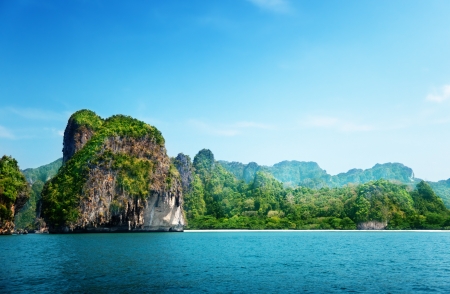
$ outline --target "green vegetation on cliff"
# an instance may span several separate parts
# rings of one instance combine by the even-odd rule
[[[21,229],[32,230],[37,229],[39,223],[38,216],[38,211],[39,201],[41,198],[41,193],[44,186],[43,182],[39,180],[36,180],[31,187],[30,199],[29,199],[21,210],[16,214],[15,219],[15,229]]]
[[[89,128],[95,131],[99,129],[102,126],[103,122],[102,118],[101,118],[94,112],[90,110],[83,109],[76,112],[71,115],[70,119],[74,121],[78,126],[84,126]]]
[[[286,187],[296,187],[300,186],[318,189],[326,187],[331,188],[342,187],[349,184],[361,184],[382,179],[400,183],[413,188],[422,180],[415,177],[412,169],[400,163],[391,163],[377,164],[368,169],[352,169],[344,173],[340,173],[333,176],[329,174],[324,170],[319,167],[317,163],[313,162],[283,161],[272,166],[261,166],[254,162],[247,164],[236,162],[219,161],[220,164],[228,171],[235,175],[238,180],[244,180],[247,184],[253,181],[256,172],[263,171],[271,174]],[[450,208],[450,179],[437,182],[427,182],[438,196],[443,200],[447,208]]]
[[[234,163],[235,172],[233,173],[224,168],[221,163],[215,161],[212,152],[204,149],[200,151],[194,159],[195,174],[201,180],[196,183],[196,188],[186,196],[190,204],[184,207],[188,220],[188,226],[192,229],[313,229],[355,229],[359,223],[374,221],[386,224],[388,229],[423,229],[450,228],[450,215],[442,201],[424,181],[419,182],[414,190],[402,183],[380,179],[362,184],[315,188],[302,186],[286,187],[274,177],[273,172],[265,169],[257,169],[254,173],[251,181],[236,177],[236,173],[243,175],[244,170]],[[376,177],[379,173],[381,166],[376,166]],[[391,174],[385,173],[389,179]]]
[[[29,196],[28,186],[25,178],[19,169],[17,161],[13,158],[8,156],[3,156],[0,160],[0,234],[3,230],[3,226],[8,223],[13,221],[14,217],[14,212],[21,208],[25,203]]]
[[[331,188],[344,186],[348,184],[360,184],[381,179],[396,181],[407,185],[415,182],[413,173],[411,169],[399,163],[393,163],[377,164],[373,167],[365,170],[359,169],[352,169],[347,172],[332,176],[322,169],[315,162],[283,161],[272,166],[261,166],[256,163],[252,162],[246,165],[238,162],[233,162],[219,161],[220,164],[228,171],[235,175],[239,180],[243,180],[248,183],[252,181],[255,175],[258,171],[263,171],[275,176],[273,177],[288,187],[304,186],[312,188],[318,188],[327,187]]]
[[[16,213],[15,220],[15,229],[25,229],[30,230],[37,229],[40,225],[40,220],[38,219],[40,212],[40,205],[41,193],[45,182],[49,180],[56,175],[62,164],[62,158],[61,158],[51,163],[37,168],[29,168],[22,171],[27,181],[31,185],[31,193],[29,199],[21,210]]]
[[[106,143],[111,139],[112,149],[117,147],[113,144],[119,145],[125,140],[134,140],[130,145],[131,150],[138,147],[140,140],[147,139],[159,146],[164,145],[164,140],[160,132],[154,127],[128,116],[116,115],[105,120],[97,119],[95,113],[83,110],[74,114],[71,118],[78,120],[83,123],[95,126],[97,130],[84,146],[69,159],[61,168],[58,173],[53,179],[46,183],[42,192],[43,208],[43,214],[53,225],[58,226],[66,225],[75,222],[79,216],[78,204],[83,194],[83,188],[93,166],[101,167],[118,173],[118,188],[135,197],[142,197],[148,194],[151,183],[151,175],[155,168],[150,160],[152,154],[144,154],[147,159],[138,158],[119,152],[112,152],[103,149]]]

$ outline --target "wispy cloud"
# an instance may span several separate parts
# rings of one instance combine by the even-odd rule
[[[248,1],[260,8],[264,10],[270,11],[276,13],[280,13],[284,14],[292,12],[292,8],[287,0],[246,0]]]
[[[0,126],[0,138],[14,139],[14,136],[11,131],[10,131],[6,128],[2,126]]]
[[[375,127],[370,125],[351,122],[334,117],[318,116],[310,117],[305,120],[302,124],[307,127],[320,128],[324,128],[337,130],[343,132],[363,132],[372,131],[376,129]]]
[[[245,130],[254,129],[269,130],[273,130],[276,128],[270,125],[254,122],[243,121],[230,124],[215,125],[206,123],[202,121],[194,119],[192,119],[187,122],[195,128],[205,133],[216,136],[225,136],[229,137],[238,135],[242,134]]]
[[[445,101],[446,100],[450,99],[450,85],[445,85],[439,90],[441,91],[436,91],[427,95],[426,100],[433,102],[441,103]]]
[[[2,112],[6,112],[14,114],[27,119],[38,120],[63,120],[63,121],[67,120],[71,113],[67,112],[56,112],[33,108],[20,108],[10,107],[6,107],[1,109],[0,109]]]

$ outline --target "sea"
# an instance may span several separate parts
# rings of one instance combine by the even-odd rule
[[[401,231],[257,231],[188,231],[181,233],[114,233],[57,235],[39,234],[0,236],[0,293],[450,293],[450,232]]]

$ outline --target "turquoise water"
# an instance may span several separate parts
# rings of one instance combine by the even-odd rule
[[[422,232],[227,232],[191,233],[134,233],[112,234],[46,235],[0,236],[0,293],[21,292],[69,292],[92,293],[102,292],[195,293],[320,293],[328,292],[343,293],[430,293],[450,293],[450,233]]]

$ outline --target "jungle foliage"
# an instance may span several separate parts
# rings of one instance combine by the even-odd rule
[[[220,163],[215,161],[211,151],[204,149],[195,156],[193,163],[196,179],[190,192],[185,195],[185,209],[189,229],[355,229],[358,223],[376,221],[388,224],[386,229],[450,229],[450,215],[448,210],[426,182],[420,181],[414,190],[403,184],[382,179],[361,184],[349,184],[342,187],[324,187],[317,189],[302,186],[292,187],[285,187],[269,172],[262,170],[256,171],[252,180],[246,182],[224,168]]]
[[[24,229],[31,230],[36,229],[39,222],[38,217],[38,211],[39,201],[41,198],[41,192],[43,188],[44,184],[41,180],[36,180],[31,187],[31,191],[29,199],[24,206],[16,215],[14,220],[16,229]]]
[[[29,193],[27,184],[26,180],[24,176],[19,169],[17,161],[13,158],[5,155],[0,160],[0,224],[5,221],[9,221],[13,220],[14,216],[12,212],[12,206],[15,205],[16,201],[19,196],[24,198],[23,201],[25,201],[29,197]]]

